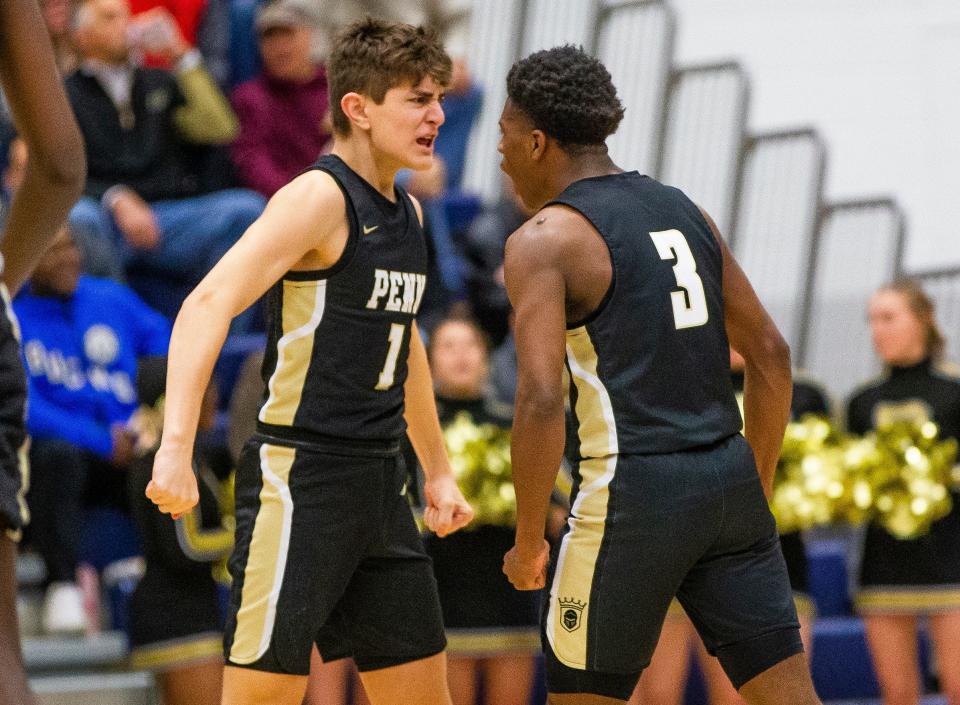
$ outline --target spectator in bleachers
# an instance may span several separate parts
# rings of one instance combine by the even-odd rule
[[[0,213],[0,222],[5,221],[6,217],[6,209],[16,191],[20,188],[26,172],[28,156],[28,149],[26,143],[20,137],[14,137],[10,142],[7,149],[6,162],[2,175],[2,213]]]
[[[502,642],[488,645],[489,655],[481,657],[458,653],[452,640],[448,658],[448,676],[453,705],[473,705],[479,701],[478,685],[481,681],[486,703],[520,704],[529,702],[535,669],[535,652],[540,595],[538,591],[514,591],[501,571],[504,553],[513,545],[513,527],[480,524],[440,540],[432,536],[424,542],[434,562],[445,627],[467,640],[479,630],[495,629],[501,632]],[[509,430],[512,420],[510,408],[488,397],[487,386],[489,369],[488,344],[480,327],[469,319],[447,318],[434,329],[430,338],[429,355],[441,424],[445,429],[464,415],[475,425],[491,424]],[[533,643],[533,649],[522,645],[524,635]]]
[[[315,0],[274,0],[259,6],[255,24],[263,66],[262,72],[255,78],[237,87],[231,95],[231,101],[240,123],[240,133],[231,150],[239,177],[244,185],[269,197],[317,159],[324,145],[331,137],[329,126],[324,126],[324,117],[328,111],[328,93],[326,73],[314,54],[315,38],[320,31]]]
[[[71,24],[73,20],[76,5],[75,0],[41,0],[41,10],[45,24],[53,45],[58,68],[63,75],[68,74],[78,67],[78,59],[70,35]]]
[[[925,617],[937,664],[940,689],[949,705],[960,704],[960,493],[954,492],[952,513],[934,523],[929,534],[910,540],[898,539],[877,524],[867,527],[855,604],[865,623],[867,639],[885,705],[918,705],[924,686],[918,664],[918,623]],[[869,318],[874,348],[887,369],[881,377],[862,386],[850,399],[847,411],[848,430],[860,434],[887,423],[898,421],[924,422],[931,419],[939,426],[941,438],[960,439],[960,374],[943,363],[944,338],[937,324],[932,301],[915,282],[906,280],[887,285],[874,294],[869,304]]]
[[[238,123],[226,100],[205,69],[198,51],[190,48],[178,31],[162,33],[139,32],[132,36],[141,44],[169,58],[176,67],[174,73],[135,65],[127,38],[131,23],[127,0],[84,0],[79,4],[74,35],[82,60],[81,68],[66,79],[67,91],[86,141],[90,172],[84,196],[72,212],[70,220],[85,256],[95,251],[85,244],[91,240],[109,245],[114,256],[84,263],[94,273],[122,278],[124,268],[142,268],[190,285],[196,284],[262,212],[265,200],[258,194],[242,189],[212,190],[204,177],[202,146],[224,144],[235,138]]]
[[[200,444],[194,464],[198,479],[199,502],[189,513],[175,520],[159,512],[144,494],[151,477],[154,454],[149,452],[135,462],[127,478],[131,507],[142,537],[146,569],[130,600],[131,666],[153,671],[161,691],[163,705],[219,705],[221,696],[223,660],[222,653],[223,616],[219,604],[218,586],[213,574],[213,565],[228,555],[233,546],[233,528],[225,518],[232,511],[229,494],[223,484],[229,477],[233,463],[224,447]],[[213,430],[216,420],[217,398],[216,385],[211,383],[203,400],[198,426],[199,439]]]
[[[158,39],[177,30],[188,44],[199,49],[204,58],[206,67],[221,87],[228,86],[230,70],[229,61],[230,47],[229,0],[130,0],[134,32],[156,33]],[[169,70],[175,68],[170,56],[153,51],[152,47],[146,45],[144,60],[146,65]]]
[[[460,242],[467,266],[466,282],[469,300],[474,315],[493,341],[495,346],[500,346],[509,335],[508,322],[510,306],[507,298],[502,269],[506,239],[533,214],[517,196],[510,181],[505,179],[501,198],[493,205],[484,209],[470,224]],[[509,381],[508,394],[500,398],[513,404],[513,381]],[[494,385],[499,388],[501,382],[496,371],[493,377]]]
[[[33,517],[32,542],[45,561],[49,583],[43,617],[47,631],[80,631],[86,626],[80,591],[76,585],[77,553],[85,496],[124,509],[123,472],[133,458],[137,437],[126,424],[139,404],[136,384],[138,364],[146,358],[166,355],[170,331],[168,320],[146,307],[132,291],[117,283],[81,275],[79,254],[66,227],[41,260],[27,288],[14,300],[14,309],[20,321],[28,384],[28,430],[33,439],[30,454],[32,476],[28,499]]]
[[[710,705],[744,705],[744,701],[733,687],[717,659],[709,654],[680,605],[675,600],[671,605],[650,665],[644,672],[632,699],[631,705],[654,703],[658,705],[678,705],[682,703],[691,650],[695,650],[706,682]],[[808,593],[807,561],[804,543],[800,531],[780,535],[781,546],[786,563],[800,623],[801,638],[808,656],[812,653],[813,640],[812,635],[815,607]],[[791,405],[791,421],[797,421],[807,414],[830,417],[830,408],[826,392],[817,384],[795,372]],[[731,349],[730,354],[731,375],[735,392],[742,409],[745,361],[739,353]]]
[[[479,86],[472,80],[466,60],[461,57],[453,60],[451,82],[447,89],[444,102],[445,121],[443,129],[436,142],[436,155],[442,159],[446,169],[446,188],[452,191],[461,191],[470,134],[482,108],[483,94]]]

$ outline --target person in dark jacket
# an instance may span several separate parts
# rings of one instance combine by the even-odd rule
[[[952,492],[953,510],[935,523],[928,534],[914,539],[899,539],[877,524],[869,526],[865,535],[855,607],[862,617],[884,705],[918,704],[923,691],[917,653],[917,634],[920,621],[925,619],[939,669],[940,690],[951,705],[960,701],[960,494]],[[916,283],[905,279],[881,288],[871,299],[868,312],[874,347],[886,370],[881,377],[866,383],[852,395],[847,408],[847,428],[860,435],[891,422],[936,422],[942,438],[960,439],[960,377],[954,367],[943,362],[944,339],[937,324],[933,302]]]
[[[132,51],[127,44],[131,18],[126,0],[86,0],[78,6],[74,37],[81,57],[80,68],[66,79],[67,92],[85,139],[89,170],[84,196],[72,212],[71,221],[83,253],[104,252],[96,261],[87,256],[86,269],[96,274],[122,279],[125,269],[135,267],[170,276],[195,285],[263,210],[264,200],[259,194],[239,189],[211,190],[222,178],[213,179],[204,166],[210,156],[209,146],[229,143],[237,133],[236,117],[203,65],[199,52],[189,46],[177,32],[134,32],[137,43]],[[135,60],[138,50],[168,55],[176,68],[174,72],[140,67]]]

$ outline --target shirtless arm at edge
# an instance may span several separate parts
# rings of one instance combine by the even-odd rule
[[[13,199],[5,227],[6,233],[0,248],[5,261],[3,277],[12,297],[28,278],[82,191],[87,170],[82,137],[66,97],[43,20],[36,0],[6,0],[0,4],[0,77],[18,133],[27,144],[29,157],[23,183]]]
[[[566,351],[566,288],[560,232],[552,221],[563,219],[563,212],[542,224],[538,222],[547,208],[513,234],[507,242],[505,257],[505,277],[508,293],[516,316],[517,386],[511,448],[513,474],[517,503],[516,544],[504,558],[504,570],[514,587],[521,590],[539,589],[545,585],[548,545],[544,537],[549,500],[562,459],[565,435],[563,374]]]
[[[744,378],[744,420],[745,436],[753,450],[759,475],[767,498],[772,496],[774,476],[790,414],[792,391],[791,357],[789,347],[760,301],[745,274],[722,238],[716,225],[707,212],[700,210],[720,246],[723,258],[723,280],[722,285],[726,330],[730,345],[744,357],[746,363]]]

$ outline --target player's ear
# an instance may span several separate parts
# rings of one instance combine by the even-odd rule
[[[352,124],[363,130],[370,130],[370,122],[366,112],[366,98],[361,94],[354,92],[349,92],[342,97],[340,104],[342,110]]]
[[[542,159],[546,148],[546,136],[544,132],[538,129],[534,129],[530,134],[530,157],[535,161]]]

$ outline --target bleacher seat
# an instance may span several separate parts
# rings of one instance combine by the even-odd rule
[[[851,615],[851,604],[847,566],[847,544],[839,539],[825,541],[808,541],[806,547],[808,562],[808,590],[815,603],[819,617],[838,617]]]

